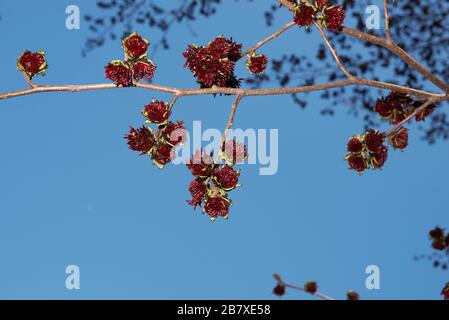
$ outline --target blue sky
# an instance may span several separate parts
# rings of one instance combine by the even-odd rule
[[[364,299],[437,299],[449,274],[432,268],[429,262],[413,262],[413,255],[431,252],[426,233],[437,224],[447,224],[448,144],[443,142],[431,147],[420,140],[421,132],[412,129],[410,147],[404,152],[392,152],[383,171],[358,175],[348,170],[343,158],[347,137],[362,131],[362,121],[348,114],[348,106],[340,105],[334,118],[319,115],[322,103],[318,95],[310,95],[310,105],[305,111],[297,107],[288,96],[245,98],[236,115],[235,127],[279,129],[279,172],[273,176],[260,176],[257,165],[242,165],[241,187],[230,194],[234,202],[229,220],[213,222],[186,204],[191,175],[184,166],[168,166],[162,171],[151,165],[151,161],[128,150],[123,136],[129,125],[138,126],[142,121],[139,111],[153,98],[170,99],[169,95],[137,89],[121,89],[106,91],[39,94],[0,102],[0,255],[0,298],[41,298],[76,299],[80,298],[193,299],[272,299],[273,273],[279,271],[288,282],[301,284],[310,279],[318,282],[322,293],[342,299],[349,288],[358,291]],[[119,41],[111,42],[82,58],[80,52],[88,33],[86,24],[71,32],[65,28],[65,8],[74,1],[18,1],[1,1],[0,36],[2,40],[0,86],[2,92],[26,87],[22,77],[16,70],[15,60],[24,49],[45,50],[50,67],[47,76],[37,81],[44,84],[105,83],[103,68],[108,61],[122,56]],[[267,6],[253,3],[228,1],[212,19],[201,19],[193,24],[198,35],[194,36],[184,24],[171,30],[171,50],[158,52],[155,58],[158,67],[155,83],[177,87],[196,87],[191,74],[183,68],[182,52],[188,43],[204,44],[222,33],[244,43],[248,47],[275,31],[290,19],[287,13],[277,15],[273,28],[264,27],[263,12]],[[175,106],[173,119],[184,120],[190,129],[193,120],[201,120],[203,128],[224,128],[233,97],[184,97]],[[317,33],[307,34],[294,28],[261,51],[273,57],[296,51],[314,53],[307,45],[319,40]],[[72,264],[79,266],[81,273],[81,290],[65,289],[65,267]],[[379,266],[381,273],[381,290],[367,290],[365,268],[373,264]],[[77,1],[82,13],[95,12],[93,1]],[[160,38],[153,30],[139,27],[138,32],[151,40]],[[298,292],[290,292],[285,298],[310,298]],[[244,66],[240,65],[236,71],[245,76]]]

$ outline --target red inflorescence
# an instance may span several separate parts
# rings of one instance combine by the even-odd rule
[[[174,122],[169,121],[163,131],[165,136],[165,139],[167,143],[173,146],[176,146],[184,143],[187,139],[187,132],[182,121],[178,121]]]
[[[190,182],[189,191],[192,196],[192,200],[186,201],[195,208],[201,204],[205,198],[207,193],[207,186],[206,181],[200,178],[196,178]]]
[[[252,73],[255,74],[260,74],[264,72],[267,66],[268,60],[266,56],[261,54],[254,54],[250,56],[246,62],[247,69]]]
[[[145,106],[143,111],[142,112],[142,113],[150,122],[155,124],[160,125],[166,124],[171,113],[169,106],[169,104],[163,101],[155,100],[154,100]]]
[[[376,103],[374,108],[374,112],[377,112],[384,119],[389,121],[393,124],[397,124],[404,120],[423,104],[423,101],[414,101],[409,95],[393,91],[388,96],[380,98]],[[433,104],[422,110],[415,115],[415,121],[423,121],[427,116],[431,114],[437,105]]]
[[[158,146],[153,149],[152,156],[153,161],[157,166],[161,168],[163,167],[170,162],[174,156],[173,152],[173,148],[172,146],[168,144],[160,143]]]
[[[316,9],[312,6],[309,4],[302,2],[301,4],[295,7],[294,14],[294,21],[297,25],[301,26],[306,27],[310,26],[314,21],[316,17]]]
[[[132,34],[125,38],[122,42],[122,46],[125,52],[130,59],[138,59],[147,56],[147,52],[149,44],[148,40],[147,40],[143,38],[137,33],[132,33]]]
[[[248,155],[246,145],[235,140],[228,140],[222,144],[222,157],[228,165],[233,165],[237,163],[241,163],[245,161],[247,159]]]
[[[322,11],[327,5],[329,1],[327,0],[317,0],[315,3],[315,7],[320,11]]]
[[[197,151],[196,151],[192,158],[187,164],[188,169],[189,169],[194,176],[197,176],[202,178],[209,177],[214,169],[214,165],[212,157],[209,155],[203,150],[199,150]]]
[[[293,15],[293,19],[296,24],[303,27],[308,27],[315,22],[322,25],[330,31],[341,31],[345,18],[345,11],[343,7],[339,5],[333,6],[328,5],[329,0],[316,0],[313,6],[307,2],[301,2],[295,6],[295,9]]]
[[[137,130],[131,127],[129,133],[125,135],[125,139],[127,139],[129,147],[131,150],[140,152],[142,155],[150,152],[154,145],[154,137],[151,131],[148,127],[142,127],[137,129]]]
[[[432,247],[437,250],[441,251],[447,249],[445,248],[449,248],[449,234],[445,235],[445,234],[444,230],[437,226],[432,230],[429,233],[430,238],[432,241]]]
[[[138,61],[134,63],[133,68],[134,79],[139,82],[141,79],[145,79],[150,80],[154,77],[154,74],[156,69],[156,65],[150,60],[141,60],[143,61]]]
[[[212,196],[205,199],[204,211],[212,218],[210,219],[215,219],[219,216],[224,217],[222,218],[227,218],[227,217],[229,213],[229,208],[231,205],[231,200],[230,200],[223,196],[219,195],[215,196]]]
[[[116,84],[124,87],[128,87],[133,85],[133,73],[129,66],[123,62],[118,60],[116,60],[109,63],[105,68],[105,76]]]
[[[133,33],[122,41],[122,46],[125,52],[125,61],[115,60],[109,63],[105,68],[105,77],[111,80],[117,84],[126,87],[133,86],[135,81],[137,82],[143,79],[151,80],[154,76],[157,67],[151,60],[147,58],[149,42],[136,33]]]
[[[404,128],[405,127],[401,127],[398,129],[390,136],[388,138],[389,143],[393,148],[402,150],[406,148],[408,145],[408,129]]]
[[[30,79],[37,75],[44,75],[46,70],[48,67],[45,57],[45,52],[41,51],[34,52],[28,51],[24,51],[17,61],[17,65],[18,69],[26,74]]]
[[[344,22],[345,16],[345,12],[343,8],[344,7],[337,5],[339,6],[333,6],[325,8],[324,13],[323,11],[324,17],[324,26],[328,28],[331,31],[338,31],[342,29],[342,26]]]
[[[202,150],[198,150],[193,156],[187,164],[187,166],[195,178],[191,183],[189,189],[193,198],[187,202],[195,207],[200,206],[204,203],[203,211],[209,215],[212,221],[219,217],[227,218],[229,213],[229,208],[233,202],[228,197],[228,193],[239,186],[239,171],[234,169],[235,162],[231,161],[227,161],[224,157],[225,154],[224,147],[226,145],[230,146],[229,150],[232,158],[236,148],[242,149],[243,154],[241,158],[242,162],[246,156],[246,149],[244,145],[236,142],[234,139],[223,143],[220,156],[225,163],[221,161],[213,161],[213,154],[209,154]]]
[[[362,173],[364,170],[368,168],[368,164],[364,158],[363,159],[362,155],[351,154],[346,157],[348,164],[350,168],[357,171],[357,172]]]
[[[317,292],[318,288],[318,286],[316,282],[312,281],[307,281],[304,286],[305,293],[306,292],[307,292],[311,294],[315,294]]]
[[[286,293],[286,289],[284,284],[278,283],[280,284],[277,284],[273,290],[273,294],[280,296],[282,296]]]
[[[398,124],[406,118],[408,114],[408,110],[410,106],[413,101],[409,96],[398,92],[393,91],[389,95],[378,100],[375,105],[374,112],[377,112],[383,118],[389,121],[393,124]]]
[[[360,173],[369,168],[377,169],[382,167],[387,159],[388,155],[388,148],[384,145],[385,135],[375,130],[371,130],[360,136],[353,137],[348,141],[346,159],[350,168]]]
[[[132,128],[129,134],[125,135],[131,150],[139,151],[143,154],[149,155],[153,161],[153,163],[161,169],[175,157],[175,148],[185,142],[187,138],[187,134],[182,121],[178,121],[172,122],[167,120],[171,113],[167,102],[154,100],[146,106],[142,112],[147,124],[153,124],[158,127],[154,134],[150,126],[145,126],[137,130]]]
[[[186,60],[184,67],[188,67],[201,86],[205,88],[209,88],[213,86],[224,87],[231,87],[235,88],[240,86],[240,82],[235,78],[234,71],[235,63],[241,56],[241,49],[242,45],[236,43],[229,39],[219,36],[207,45],[203,46],[189,45],[185,52],[183,54]]]
[[[357,292],[350,290],[352,291],[347,292],[347,300],[360,300],[360,296]]]
[[[239,186],[238,185],[239,171],[233,169],[231,166],[227,165],[223,165],[218,169],[213,172],[213,176],[219,187],[226,191],[227,191],[231,190]]]

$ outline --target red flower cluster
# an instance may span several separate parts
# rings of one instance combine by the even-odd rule
[[[408,129],[404,128],[405,127],[400,127],[388,137],[388,141],[391,146],[395,149],[397,149],[404,150],[408,145]]]
[[[171,111],[168,104],[167,103],[163,101],[154,100],[149,103],[149,104],[145,106],[143,111],[142,112],[143,116],[147,118],[150,123],[153,123],[158,125],[162,125],[166,124],[171,114]]]
[[[139,35],[136,33],[132,33],[132,34],[125,38],[122,42],[122,48],[124,49],[126,56],[127,54],[128,59],[139,59],[147,56],[147,52],[149,45],[149,44],[148,40],[144,39]]]
[[[222,153],[221,155],[224,160],[227,164],[232,166],[236,164],[241,163],[248,157],[248,154],[247,149],[245,144],[238,142],[234,139],[235,140],[229,140],[223,143],[222,146]]]
[[[130,128],[130,132],[124,136],[128,141],[129,148],[134,151],[138,151],[142,155],[147,155],[151,157],[155,165],[162,168],[172,160],[174,156],[174,148],[186,141],[186,131],[182,121],[171,122],[169,119],[171,112],[168,104],[162,101],[154,100],[145,106],[142,115],[146,118],[145,122],[149,124],[153,124],[157,125],[157,129],[155,133],[150,126],[144,126],[138,129]]]
[[[117,60],[111,61],[105,68],[105,77],[117,84],[126,87],[133,86],[134,81],[139,81],[143,79],[151,80],[153,78],[156,66],[151,60],[147,58],[149,42],[136,33],[133,33],[125,39],[123,39],[122,44],[125,54],[125,61]]]
[[[371,130],[361,135],[352,137],[347,144],[347,154],[345,158],[348,162],[350,169],[355,170],[360,173],[369,168],[376,169],[382,168],[388,157],[388,149],[384,144],[385,138],[384,134],[376,130]]]
[[[442,290],[441,295],[443,295],[444,300],[449,300],[449,281]]]
[[[326,28],[331,31],[337,31],[341,30],[345,17],[345,12],[342,6],[333,6],[323,9],[323,23]]]
[[[151,129],[145,126],[137,129],[130,127],[130,132],[125,136],[128,140],[128,145],[131,150],[140,152],[142,156],[143,155],[149,153],[152,149],[154,145],[155,139]]]
[[[188,67],[202,88],[209,88],[213,86],[236,88],[240,86],[240,81],[235,77],[234,72],[235,63],[241,58],[241,51],[242,45],[234,42],[230,39],[219,36],[205,46],[189,45],[185,52],[182,53],[186,60],[184,67]]]
[[[432,241],[432,247],[437,250],[441,251],[447,249],[449,249],[449,232],[446,236],[444,230],[437,226],[437,227],[430,231],[429,234],[430,238]]]
[[[241,156],[243,160],[247,157],[246,148],[232,140],[227,142],[222,145],[221,158],[225,160],[225,163],[217,163],[213,161],[213,154],[208,154],[201,150],[197,151],[187,165],[188,168],[195,177],[191,182],[189,188],[192,198],[188,203],[194,207],[200,206],[204,203],[203,211],[209,215],[212,221],[219,217],[228,218],[229,208],[233,202],[228,198],[228,193],[239,186],[239,178],[240,172],[232,167],[236,162],[237,156],[231,156],[238,153],[237,149],[243,149]]]
[[[315,294],[317,292],[318,288],[318,286],[316,282],[311,281],[307,281],[304,286],[304,291],[309,293],[311,294]]]
[[[309,26],[315,21],[317,12],[316,8],[309,4],[302,2],[301,3],[295,7],[294,14],[294,21],[297,25],[302,26]]]
[[[356,292],[351,290],[347,292],[347,300],[360,300],[360,295]]]
[[[383,144],[385,138],[388,138],[388,143],[395,149],[404,150],[408,145],[409,136],[408,131],[405,127],[397,127],[392,132],[382,133],[372,130],[362,136],[352,137],[348,143],[346,159],[349,163],[349,167],[360,173],[371,166],[375,169],[383,166],[388,156],[388,150]],[[416,110],[421,107],[423,103],[417,100],[413,100],[409,95],[398,92],[392,91],[385,97],[383,97],[377,101],[374,110],[384,119],[397,126],[415,114],[415,121],[423,121],[436,107],[435,103],[416,113]]]
[[[252,54],[248,59],[246,62],[246,66],[249,71],[254,74],[260,74],[264,72],[267,66],[268,60],[266,56],[261,54]]]
[[[280,296],[282,296],[286,293],[286,289],[284,284],[280,283],[278,283],[273,290],[273,294]]]
[[[30,51],[24,51],[17,61],[17,66],[19,70],[27,75],[30,80],[37,75],[45,75],[45,72],[48,67],[45,57],[45,52],[39,51],[33,53]]]
[[[393,124],[397,124],[401,122],[414,112],[414,110],[422,105],[422,102],[416,101],[412,99],[409,95],[393,91],[389,95],[378,100],[374,108],[374,112],[377,112],[384,119],[388,121]],[[415,117],[415,121],[421,121],[425,119],[433,110],[437,106],[433,105],[430,106],[418,113]]]
[[[342,27],[345,17],[345,12],[342,6],[338,5],[334,6],[328,6],[328,0],[317,0],[313,5],[306,2],[302,2],[296,6],[294,12],[293,17],[296,24],[300,26],[307,27],[311,25],[316,21],[321,21],[324,27],[331,31],[339,31]]]

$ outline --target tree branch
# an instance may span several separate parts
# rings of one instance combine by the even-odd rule
[[[347,27],[343,27],[340,32],[347,35],[366,41],[370,42],[379,46],[383,47],[391,52],[397,56],[402,60],[424,76],[427,79],[433,83],[445,92],[449,94],[449,85],[435,75],[421,64],[414,58],[395,43],[394,42],[390,42],[385,39]],[[293,4],[286,0],[277,0],[280,4],[292,11],[294,8]]]
[[[384,8],[385,26],[385,32],[387,41],[391,43],[393,42],[392,36],[390,30],[389,12],[388,7],[388,0],[384,0]]]
[[[350,79],[356,78],[346,69],[346,68],[339,57],[335,49],[330,42],[325,32],[322,27],[319,23],[316,22],[314,23],[318,30],[325,43],[331,52],[332,55],[338,66],[345,75]]]
[[[184,96],[221,94],[251,96],[282,95],[317,91],[349,86],[358,85],[396,91],[424,98],[433,98],[437,101],[449,100],[449,94],[439,94],[390,83],[366,79],[357,78],[320,84],[287,88],[249,89],[228,88],[224,87],[217,87],[201,89],[182,89],[139,82],[135,83],[135,87],[150,90],[173,94],[179,97]],[[0,94],[0,100],[46,92],[75,92],[99,90],[112,89],[122,89],[123,87],[112,84],[97,84],[75,85],[59,85],[39,86],[32,88],[14,91]]]
[[[324,300],[336,300],[324,294],[317,291],[318,292],[313,293],[306,291],[304,287],[301,287],[289,284],[284,282],[281,277],[280,274],[276,273],[273,276],[277,282],[279,284],[287,288],[289,288],[297,290],[311,294],[320,298]]]
[[[295,23],[294,22],[290,22],[283,26],[280,30],[263,40],[259,42],[250,49],[243,53],[242,56],[249,55],[253,53],[258,49],[267,43],[278,37],[287,30],[295,25]]]
[[[236,98],[233,103],[231,108],[231,112],[224,132],[224,138],[226,138],[227,133],[229,129],[233,126],[235,114],[239,103],[243,97],[243,95],[241,94],[237,94]]]

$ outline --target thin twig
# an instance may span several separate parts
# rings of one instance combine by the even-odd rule
[[[390,30],[390,22],[388,6],[388,0],[384,0],[384,9],[385,27],[385,32],[387,40],[387,41],[392,43],[393,41],[392,36]]]
[[[288,94],[310,92],[330,89],[355,85],[373,87],[401,92],[423,98],[433,98],[437,101],[449,100],[449,94],[439,94],[395,84],[373,80],[357,78],[319,84],[285,88],[251,89],[244,89],[220,87],[193,89],[182,89],[139,82],[134,85],[139,88],[173,94],[180,96],[208,95],[215,94],[221,94],[249,96],[287,95]],[[38,86],[34,88],[19,90],[0,94],[0,100],[46,92],[75,92],[99,90],[112,89],[120,89],[124,88],[111,83],[109,84],[64,85]]]
[[[224,137],[226,138],[227,133],[228,131],[233,125],[236,111],[239,104],[239,103],[243,97],[243,95],[238,93],[232,105],[230,114],[226,127],[225,126]]]
[[[172,109],[174,106],[176,102],[180,97],[182,95],[175,94],[177,95],[174,95],[170,103],[169,104],[169,110],[173,110]]]
[[[27,83],[31,88],[35,88],[39,86],[38,85],[34,83],[33,82],[29,75],[28,75],[24,72],[22,72],[23,75],[25,80]]]
[[[330,42],[325,32],[322,27],[319,23],[315,22],[315,25],[319,31],[320,34],[325,43],[331,52],[332,55],[338,66],[345,75],[350,79],[356,78],[346,69],[346,68],[339,57],[335,49]]]
[[[279,30],[270,36],[263,40],[259,42],[250,49],[243,53],[242,56],[242,57],[246,55],[250,55],[256,51],[258,49],[267,43],[278,37],[287,30],[295,25],[295,23],[294,22],[290,22],[285,25]]]

